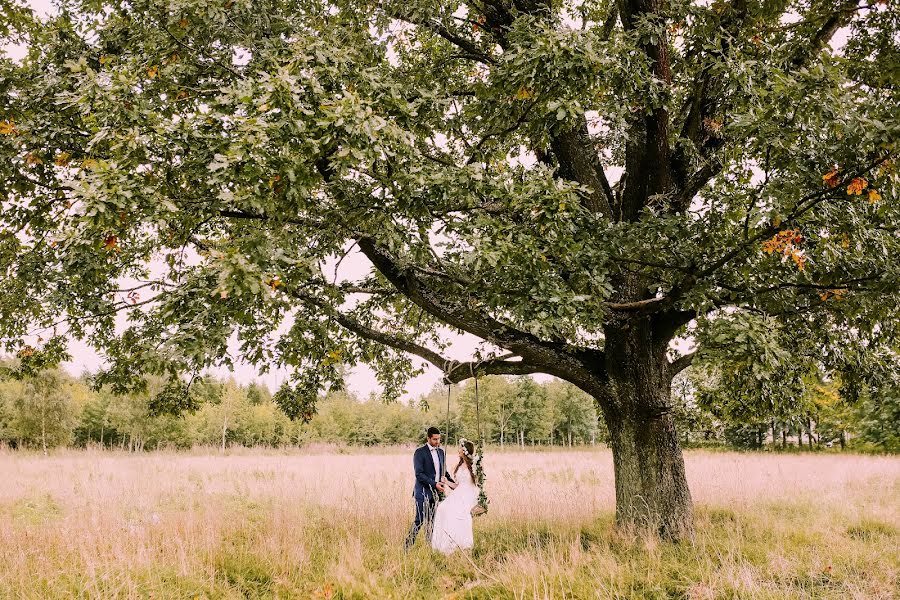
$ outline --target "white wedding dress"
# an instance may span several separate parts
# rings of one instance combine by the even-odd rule
[[[468,469],[463,466],[457,472],[455,478],[458,483],[457,487],[449,492],[446,499],[439,503],[435,513],[431,545],[433,549],[448,554],[458,549],[466,549],[474,546],[471,510],[477,503],[479,491]]]

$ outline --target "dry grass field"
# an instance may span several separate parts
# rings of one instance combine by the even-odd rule
[[[536,452],[488,451],[485,461],[490,512],[476,521],[476,548],[445,558],[420,545],[407,556],[400,551],[412,514],[410,449],[353,453],[236,451],[226,454],[122,454],[96,451],[66,452],[48,456],[0,452],[0,598],[681,598],[698,599],[733,598],[900,598],[900,458],[847,455],[789,455],[687,452],[687,471],[696,506],[697,533],[694,542],[673,545],[613,530],[612,456],[604,449]]]

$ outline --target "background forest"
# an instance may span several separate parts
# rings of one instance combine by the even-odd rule
[[[153,401],[163,389],[162,381],[152,380],[146,393],[117,395],[106,389],[92,390],[89,373],[74,378],[62,370],[46,370],[34,376],[18,379],[0,374],[0,443],[9,447],[41,449],[98,446],[131,450],[184,449],[199,446],[289,446],[316,443],[363,446],[419,443],[424,429],[433,424],[447,430],[447,387],[437,385],[430,393],[412,401],[386,403],[375,396],[360,398],[346,391],[328,393],[317,400],[316,411],[309,422],[291,421],[281,409],[269,389],[259,384],[241,385],[232,380],[207,379],[195,382],[190,389],[198,409],[178,416],[158,414]],[[848,448],[859,451],[894,452],[900,450],[900,394],[886,391],[850,404],[839,395],[836,382],[806,380],[801,408],[788,414],[767,413],[762,403],[722,394],[708,373],[691,368],[675,381],[672,404],[682,442],[688,446],[793,449]],[[607,442],[608,432],[591,398],[570,384],[556,380],[539,382],[529,377],[488,376],[479,380],[479,404],[476,408],[473,382],[451,387],[449,425],[450,438],[477,437],[477,415],[480,411],[483,437],[497,446],[572,446]]]

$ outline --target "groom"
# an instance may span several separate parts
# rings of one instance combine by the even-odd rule
[[[441,436],[440,430],[434,426],[427,429],[427,443],[415,450],[413,457],[413,464],[415,475],[415,483],[413,493],[416,508],[414,521],[411,527],[405,543],[405,549],[409,550],[414,543],[420,528],[425,524],[426,538],[430,543],[434,515],[439,499],[438,494],[444,492],[444,484],[441,479],[446,476],[444,449],[440,448]]]

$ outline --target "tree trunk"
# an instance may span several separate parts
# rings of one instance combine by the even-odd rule
[[[811,451],[813,448],[813,433],[812,422],[811,418],[807,418],[808,438],[808,446]]]
[[[815,436],[816,447],[821,449],[821,434],[818,430],[818,414],[815,421],[810,421],[811,428],[815,422],[816,435]]]
[[[782,436],[782,449],[786,451],[787,445],[787,428],[783,422],[782,425],[782,430],[781,428]]]
[[[618,524],[632,524],[653,529],[664,538],[678,540],[693,537],[693,514],[691,496],[686,480],[683,456],[675,426],[671,403],[671,376],[666,355],[668,341],[653,339],[648,322],[643,326],[636,326],[606,332],[606,372],[608,376],[608,396],[599,400],[609,429],[614,465],[616,493],[616,520]]]
[[[775,450],[777,446],[777,442],[776,429],[775,421],[773,418],[771,421],[772,442],[772,446],[773,450]]]
[[[45,411],[42,406],[41,417],[41,437],[43,453],[46,456],[48,453],[46,437],[46,422]]]
[[[692,503],[685,476],[683,458],[671,414],[645,415],[625,417],[612,417],[607,420],[610,433],[614,464],[616,492],[616,519],[619,524],[632,523],[653,528],[665,537],[677,539],[688,537],[692,534]]]
[[[845,450],[846,446],[846,434],[844,430],[841,430],[840,435],[840,446],[842,451]]]
[[[225,453],[226,445],[227,423],[227,414],[223,420],[222,436],[221,447],[221,452]]]

